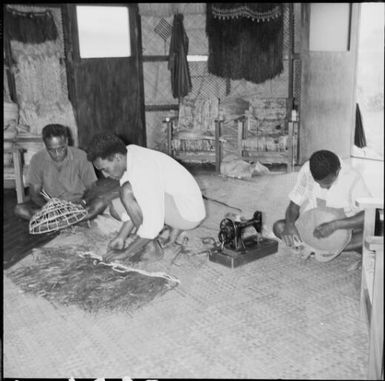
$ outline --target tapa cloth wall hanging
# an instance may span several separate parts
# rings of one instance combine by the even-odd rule
[[[283,71],[282,53],[283,47],[283,4],[279,3],[207,3],[206,32],[208,39],[209,47],[208,72],[221,77],[237,80],[244,79],[256,83],[261,83],[276,76]]]
[[[65,70],[65,65],[61,63],[57,42],[49,41],[39,44],[26,44],[12,40],[11,44],[13,57],[16,63],[14,74],[15,78],[17,97],[20,108],[20,123],[30,126],[30,132],[35,135],[41,135],[42,128],[46,125],[52,123],[59,123],[67,126],[71,129],[71,134],[76,147],[78,143],[77,134],[77,127],[74,112],[71,104],[68,98],[68,93],[65,87],[67,83]]]
[[[14,74],[17,97],[20,110],[19,123],[30,127],[30,133],[34,135],[41,135],[41,131],[44,126],[51,123],[57,123],[69,126],[75,146],[78,146],[77,126],[73,109],[68,97],[68,91],[65,61],[63,34],[60,8],[53,7],[49,10],[42,5],[13,5],[7,7],[8,11],[20,16],[20,24],[23,31],[25,18],[41,18],[37,26],[41,31],[39,39],[33,38],[31,42],[28,38],[22,38],[23,41],[11,39],[11,51],[13,63],[12,70]],[[42,21],[46,19],[47,25]]]
[[[5,30],[10,40],[15,40],[26,43],[41,43],[50,40],[56,40],[58,36],[58,32],[54,20],[52,13],[48,10],[44,12],[23,12],[7,7],[5,9],[5,16],[4,20],[5,24]]]

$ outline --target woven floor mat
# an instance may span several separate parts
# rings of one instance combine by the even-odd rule
[[[182,282],[180,286],[133,314],[113,313],[88,314],[76,308],[54,306],[42,298],[24,294],[6,277],[4,282],[4,377],[112,377],[205,378],[314,378],[361,379],[365,377],[368,346],[367,339],[367,328],[359,314],[359,272],[346,272],[353,259],[344,253],[331,263],[321,264],[313,260],[304,261],[281,249],[278,253],[233,270],[207,261],[192,275],[181,267],[174,269]]]
[[[167,252],[161,268],[181,280],[180,285],[137,311],[130,313],[101,312],[90,314],[76,307],[54,306],[43,298],[22,293],[4,273],[4,376],[24,378],[121,378],[125,376],[133,378],[227,378],[362,379],[366,377],[368,345],[367,327],[360,313],[360,270],[346,271],[360,257],[354,253],[343,253],[331,262],[320,263],[313,259],[304,260],[280,246],[279,252],[235,269],[231,269],[208,261],[207,254],[185,253],[172,262],[173,253]],[[190,244],[209,234],[215,236],[215,219],[224,213],[225,206],[220,210],[211,203],[208,220],[190,234]],[[218,188],[209,196],[219,197],[220,185],[227,180],[219,179],[212,183]],[[248,204],[242,191],[238,196],[238,204],[244,207]],[[236,196],[228,198],[227,202],[236,202]],[[277,215],[282,211],[273,211]]]

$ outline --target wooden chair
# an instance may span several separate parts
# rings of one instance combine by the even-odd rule
[[[244,116],[237,120],[238,128],[238,147],[239,155],[243,160],[250,161],[258,161],[264,164],[286,164],[288,173],[292,171],[296,163],[297,147],[298,121],[288,121],[286,115],[287,114],[286,99],[267,99],[259,99],[260,107],[264,109],[264,117],[257,107],[251,106]],[[271,112],[265,112],[271,106],[272,108]]]
[[[183,162],[206,163],[215,163],[216,170],[219,174],[221,161],[223,154],[223,147],[224,139],[221,138],[222,122],[218,117],[218,113],[208,116],[208,110],[218,111],[218,105],[216,107],[205,107],[205,101],[209,102],[211,100],[205,100],[199,103],[199,107],[194,104],[194,101],[187,100],[180,104],[178,115],[165,118],[163,122],[167,125],[168,154],[173,157]]]
[[[379,380],[384,378],[383,370],[384,320],[383,311],[384,285],[384,278],[383,273],[384,267],[383,252],[383,199],[361,198],[356,200],[356,204],[365,209],[365,215],[363,237],[362,270],[361,287],[361,311],[366,318],[368,323],[369,333],[368,379]],[[382,227],[380,234],[375,234],[375,228],[376,210],[378,210]]]
[[[40,136],[32,136],[29,134],[19,134],[16,139],[4,139],[4,153],[7,154],[12,155],[12,167],[4,168],[4,185],[11,183],[16,189],[18,203],[22,203],[26,201],[25,189],[27,186],[25,179],[28,172],[30,161],[33,155],[40,150],[44,148],[44,144]]]
[[[17,203],[23,203],[25,200],[25,193],[24,188],[23,173],[22,154],[24,150],[21,146],[14,145],[10,148],[4,148],[4,154],[12,154],[13,164],[12,171],[4,171],[4,182],[9,180],[14,181],[16,190],[17,198]],[[3,141],[7,141],[6,139]]]

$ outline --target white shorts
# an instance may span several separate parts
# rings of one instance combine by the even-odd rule
[[[191,206],[193,209],[196,201],[184,195],[178,198],[172,196],[166,193],[165,196],[165,224],[177,229],[185,230],[189,230],[195,228],[201,223],[202,219],[196,220],[195,221],[187,219],[183,217],[177,205],[183,204]],[[126,221],[130,219],[119,197],[111,201],[109,209],[110,215],[119,220]]]

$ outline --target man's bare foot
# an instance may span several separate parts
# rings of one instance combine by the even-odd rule
[[[153,242],[154,250],[154,255],[157,257],[162,257],[164,256],[164,252],[158,240],[155,239]]]
[[[165,224],[162,230],[159,234],[157,240],[161,248],[163,248],[166,244],[166,242],[168,242],[170,234],[170,228],[166,225]]]
[[[160,243],[163,248],[167,247],[176,242],[176,241],[180,235],[183,231],[180,229],[173,228],[169,228],[169,234],[168,238],[160,240]]]
[[[164,257],[164,253],[162,248],[157,240],[156,239],[154,240],[148,244],[143,249],[136,253],[132,256],[128,258],[130,263],[136,263],[144,261],[147,263],[149,263],[157,261],[163,258]]]

